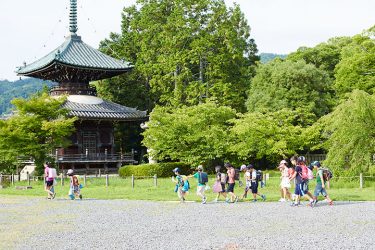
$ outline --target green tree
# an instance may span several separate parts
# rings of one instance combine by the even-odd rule
[[[316,67],[320,69],[325,70],[329,74],[332,79],[334,78],[334,72],[336,65],[340,62],[341,56],[341,52],[344,47],[351,43],[352,39],[351,37],[336,37],[328,40],[327,42],[321,43],[316,46],[312,48],[306,47],[301,47],[295,52],[291,53],[287,56],[286,60],[291,61],[298,62],[296,61],[304,60],[308,64],[312,64]]]
[[[371,94],[375,93],[375,40],[369,36],[371,31],[371,29],[363,34],[354,36],[352,42],[342,50],[341,61],[336,65],[335,74],[336,79],[335,84],[335,89],[340,96],[350,92],[355,89],[363,90]]]
[[[332,168],[337,174],[348,175],[355,175],[361,172],[368,172],[375,173],[375,166],[374,162],[375,150],[375,97],[361,90],[355,90],[347,96],[347,100],[342,103],[329,115],[322,117],[320,121],[323,134],[327,139],[324,146],[328,152],[327,157],[324,164]]]
[[[105,82],[105,90],[117,95],[121,84],[134,86],[139,85],[132,91],[140,91],[139,97],[147,96],[149,111],[154,104],[175,106],[184,105],[196,105],[212,98],[217,100],[224,105],[230,106],[240,111],[245,111],[246,91],[248,87],[248,80],[254,72],[255,61],[259,59],[255,42],[250,37],[250,29],[245,18],[238,5],[228,8],[223,0],[184,0],[170,1],[140,0],[137,7],[132,6],[123,10],[122,34],[112,34],[110,38],[101,43],[102,50],[107,53],[132,60],[135,65],[135,71],[130,75],[120,79],[117,83],[112,86],[110,81]],[[131,90],[129,86],[123,90],[125,97],[125,91]],[[129,83],[124,83],[129,79]]]
[[[7,156],[7,159],[14,159],[18,156],[24,156],[33,157],[39,171],[42,169],[42,165],[55,148],[67,146],[69,142],[67,138],[74,130],[74,123],[77,118],[67,118],[69,110],[61,109],[61,105],[65,102],[65,98],[58,98],[49,97],[45,92],[39,96],[32,96],[29,100],[23,99],[15,99],[11,102],[16,108],[15,114],[8,119],[0,121],[0,151]]]
[[[222,159],[226,158],[226,152],[228,152],[229,140],[228,134],[229,132],[229,120],[233,119],[236,114],[234,110],[229,107],[221,106],[211,102],[190,107],[182,107],[175,109],[157,106],[150,115],[150,120],[148,123],[148,129],[143,133],[144,137],[144,145],[153,150],[149,153],[156,159],[161,160],[178,160],[193,164],[206,163],[216,159]]]
[[[271,161],[275,161],[293,155],[303,147],[303,141],[301,140],[302,126],[296,125],[299,115],[297,112],[286,109],[274,112],[269,112],[264,114],[259,112],[246,113],[237,119],[233,120],[233,126],[230,132],[231,143],[230,148],[231,153],[236,154],[240,160],[250,160],[266,158]]]
[[[326,72],[302,61],[295,62],[289,61],[275,60],[267,64],[260,65],[255,76],[252,81],[248,96],[247,107],[249,112],[273,112],[285,108],[297,111],[300,115],[300,122],[306,125],[311,124],[316,120],[316,117],[320,117],[328,113],[333,105],[331,80]]]

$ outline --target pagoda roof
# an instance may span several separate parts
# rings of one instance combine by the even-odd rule
[[[70,110],[69,115],[77,117],[81,119],[88,120],[100,120],[123,121],[134,121],[145,120],[147,117],[147,111],[140,111],[135,108],[128,107],[108,101],[102,99],[94,96],[82,95],[69,95],[66,102],[63,104],[63,108]]]
[[[16,72],[18,75],[27,76],[60,82],[66,80],[72,80],[70,79],[62,79],[60,76],[72,74],[71,78],[81,78],[85,81],[90,81],[103,79],[121,74],[131,70],[133,67],[131,63],[118,60],[107,55],[93,48],[82,41],[80,36],[72,34],[67,37],[65,42],[57,48],[42,58],[32,63],[19,68]],[[63,75],[62,72],[66,72]]]

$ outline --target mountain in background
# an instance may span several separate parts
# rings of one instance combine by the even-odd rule
[[[44,86],[50,87],[54,85],[54,83],[34,78],[27,78],[20,80],[16,81],[0,80],[0,115],[5,114],[10,112],[12,108],[12,104],[10,103],[13,98],[26,98],[39,91],[43,89]]]
[[[286,54],[282,54],[266,53],[261,53],[260,55],[260,59],[261,63],[266,63],[273,60],[273,59],[278,58],[284,59],[288,56]]]

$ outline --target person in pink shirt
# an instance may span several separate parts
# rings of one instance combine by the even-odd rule
[[[46,191],[48,195],[47,198],[50,199],[54,199],[56,194],[53,190],[54,177],[49,176],[50,172],[51,165],[49,163],[45,163],[44,166],[45,167],[44,172],[45,187],[45,191]]]
[[[238,201],[238,197],[236,196],[234,192],[235,180],[235,170],[233,166],[229,163],[225,163],[224,167],[225,166],[227,170],[228,181],[227,194],[226,202],[230,202],[229,201],[233,203]]]

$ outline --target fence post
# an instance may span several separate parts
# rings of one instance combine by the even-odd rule
[[[110,186],[109,185],[109,176],[110,175],[106,174],[106,187]]]
[[[63,173],[60,174],[61,178],[61,186],[64,186],[64,178]]]
[[[15,176],[12,172],[11,179],[12,186],[14,186],[15,180]]]
[[[85,173],[84,178],[84,186],[86,186],[86,181],[87,175]]]
[[[132,187],[134,190],[134,175],[132,175],[131,182]]]
[[[28,171],[27,174],[28,186],[31,186],[30,179],[30,175]]]
[[[264,172],[263,177],[263,181],[265,187],[266,185],[266,181],[267,183],[266,176],[267,176]]]
[[[360,173],[360,187],[362,190],[363,186],[363,175],[364,174]]]
[[[1,174],[0,174],[0,187],[2,184],[3,175]]]
[[[99,177],[101,177],[101,169],[97,170],[99,171]]]
[[[154,186],[157,187],[157,175],[155,173],[154,178]]]

